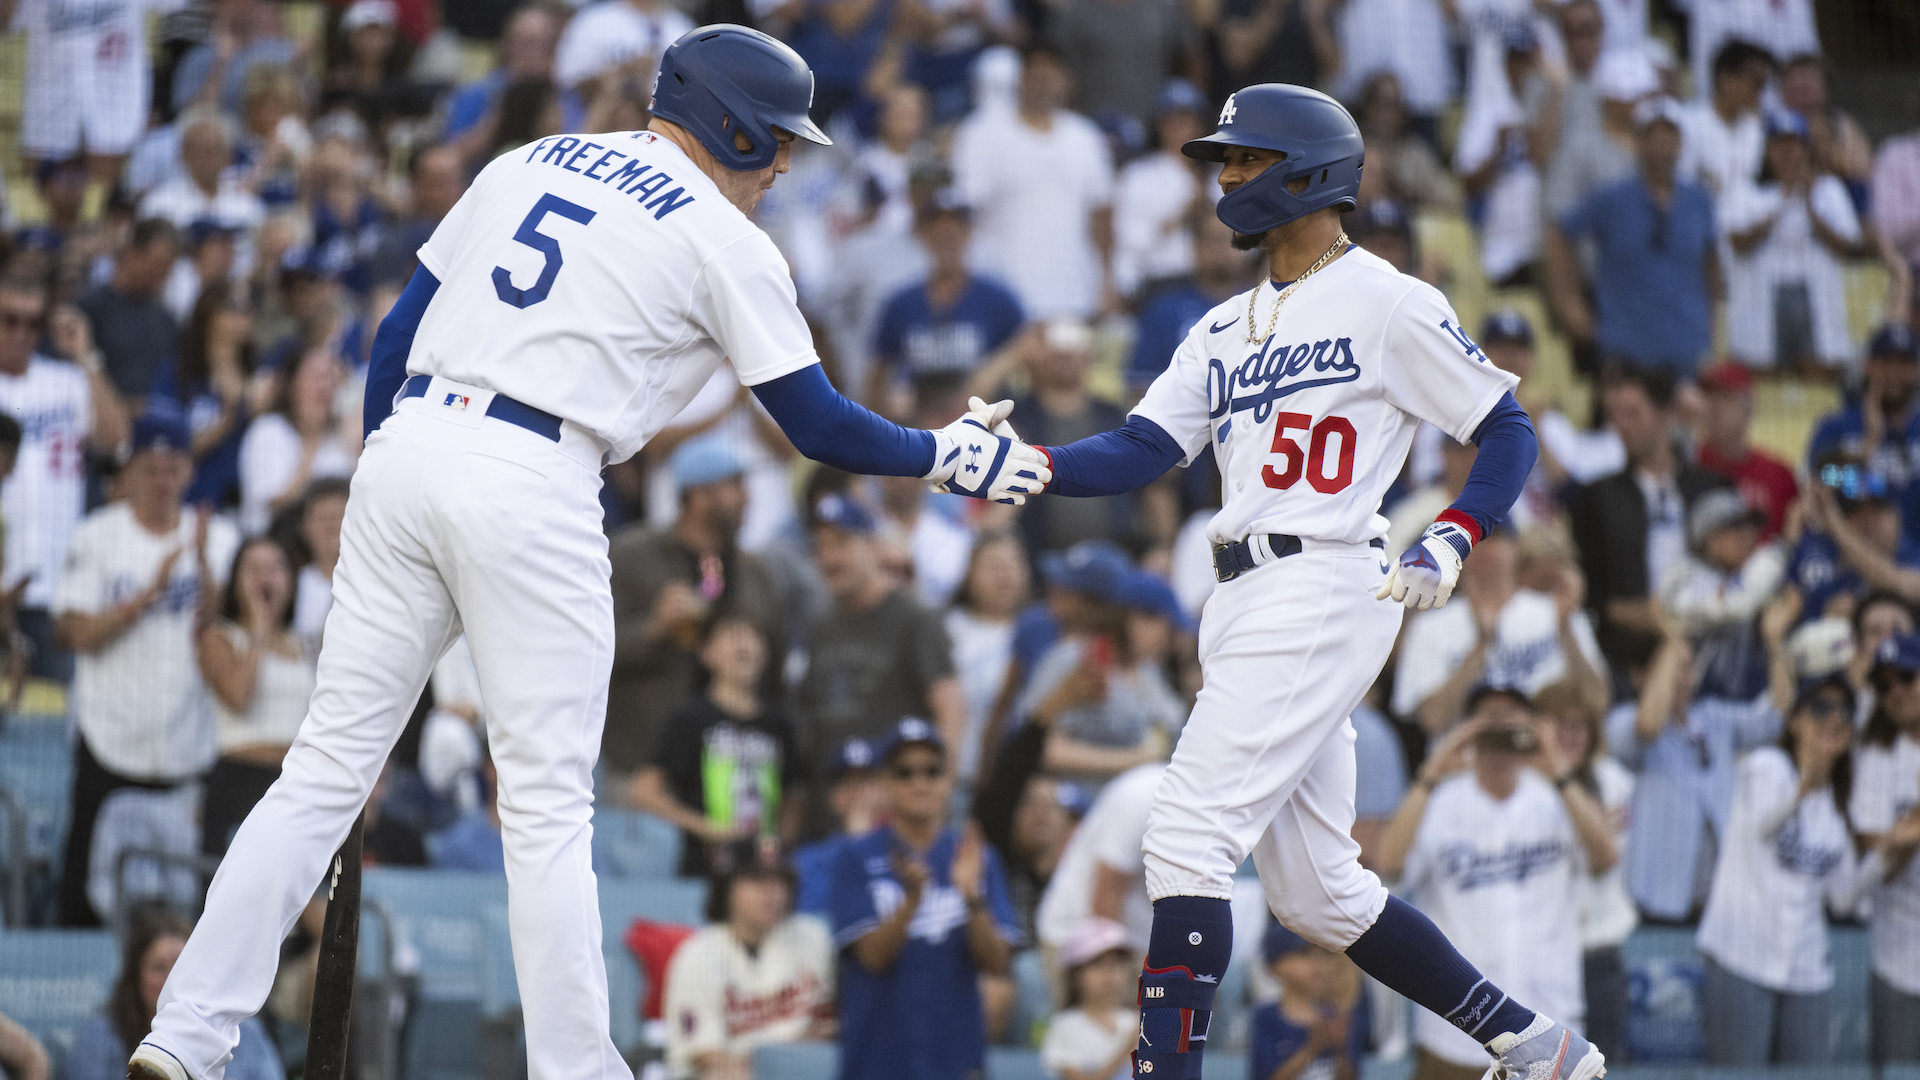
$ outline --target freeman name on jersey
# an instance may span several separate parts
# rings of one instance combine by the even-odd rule
[[[582,175],[631,195],[659,220],[676,210],[694,201],[694,196],[686,194],[683,187],[675,185],[674,177],[645,164],[639,164],[627,153],[606,147],[602,144],[569,136],[548,136],[534,144],[525,161],[554,167]],[[627,157],[626,163],[607,171],[613,160]],[[581,167],[582,162],[596,153],[600,152],[591,164]],[[638,132],[628,138],[639,138],[645,132]]]

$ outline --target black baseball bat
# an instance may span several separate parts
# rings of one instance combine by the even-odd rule
[[[329,868],[329,895],[318,954],[310,1017],[305,1074],[308,1080],[346,1080],[351,1012],[357,962],[363,837],[363,820],[356,820]]]

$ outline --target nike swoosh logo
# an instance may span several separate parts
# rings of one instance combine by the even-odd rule
[[[1238,317],[1228,321],[1228,322],[1209,326],[1209,333],[1219,333],[1236,325],[1238,321]]]

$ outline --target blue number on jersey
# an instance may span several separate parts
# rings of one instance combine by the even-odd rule
[[[519,226],[513,239],[543,253],[545,257],[545,263],[537,280],[530,288],[522,289],[513,285],[509,271],[497,265],[492,272],[492,278],[497,294],[502,301],[523,309],[546,299],[563,263],[558,240],[537,230],[543,219],[549,212],[585,225],[595,217],[594,211],[549,193],[542,196]]]

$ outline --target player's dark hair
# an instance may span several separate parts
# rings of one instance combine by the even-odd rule
[[[0,412],[0,448],[18,449],[22,441],[23,431],[21,424],[13,416]]]
[[[249,306],[244,289],[231,279],[219,278],[205,283],[181,333],[176,382],[184,394],[191,395],[210,383],[211,370],[208,352],[211,323],[220,312],[244,310]],[[256,351],[250,335],[239,347],[239,360],[243,374],[251,375],[255,369]]]
[[[244,627],[240,578],[240,571],[243,561],[254,548],[264,546],[272,548],[285,560],[289,577],[289,587],[284,606],[277,620],[282,629],[290,628],[293,623],[297,580],[296,573],[297,561],[288,547],[270,535],[263,534],[248,538],[242,542],[232,558],[221,602],[221,616],[225,621]]]
[[[125,251],[144,250],[157,243],[164,243],[177,249],[180,245],[180,231],[172,222],[162,218],[150,217],[137,220],[132,226]]]
[[[1711,76],[1716,83],[1722,76],[1737,75],[1745,68],[1756,61],[1764,63],[1771,73],[1774,63],[1772,54],[1765,49],[1749,41],[1735,38],[1722,45],[1714,54],[1711,65]]]
[[[147,1012],[141,993],[141,971],[146,954],[157,940],[170,937],[187,939],[192,929],[190,921],[175,911],[162,905],[152,904],[134,911],[122,950],[120,971],[104,1006],[108,1019],[126,1054],[131,1055],[151,1026],[153,1016]]]

